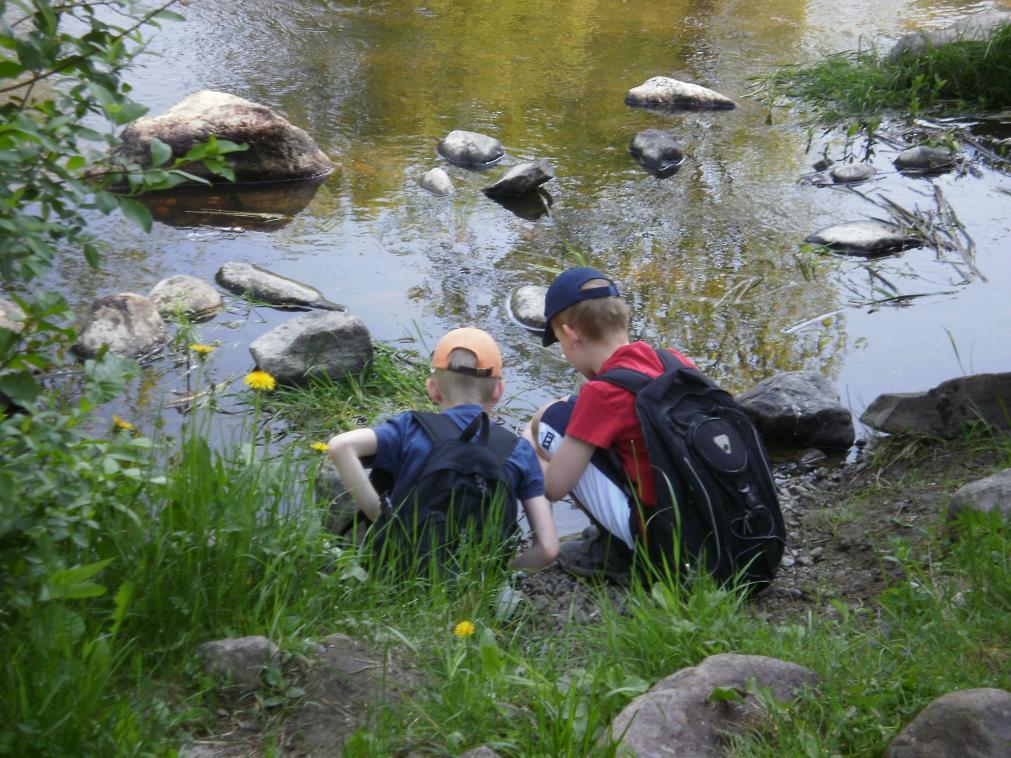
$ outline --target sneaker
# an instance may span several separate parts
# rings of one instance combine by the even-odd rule
[[[564,570],[575,575],[588,578],[596,578],[603,577],[617,583],[626,583],[630,580],[632,564],[630,551],[626,546],[592,524],[583,531],[581,539],[561,542],[557,564]]]

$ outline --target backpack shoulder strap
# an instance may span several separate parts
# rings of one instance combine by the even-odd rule
[[[615,367],[601,374],[597,375],[595,379],[606,382],[624,389],[636,395],[652,381],[652,378],[645,374],[636,370],[624,367]]]
[[[654,348],[655,354],[663,366],[665,372],[680,368],[688,368],[676,355],[669,350],[658,348]]]
[[[414,418],[424,430],[433,443],[443,441],[460,439],[463,433],[453,420],[442,414],[433,412],[414,411],[412,414]]]

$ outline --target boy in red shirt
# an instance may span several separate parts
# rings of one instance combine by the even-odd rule
[[[627,578],[636,537],[642,533],[641,513],[635,502],[646,512],[658,502],[654,478],[640,424],[635,411],[635,395],[606,381],[595,381],[596,376],[612,368],[627,367],[656,378],[664,369],[653,348],[643,341],[630,342],[628,331],[629,310],[611,279],[591,267],[564,270],[551,284],[545,298],[546,328],[542,339],[545,347],[559,341],[564,356],[587,380],[578,395],[552,402],[537,412],[524,433],[534,444],[544,470],[546,497],[555,502],[570,494],[595,523],[597,534],[584,532],[585,540],[562,543],[558,561],[563,568],[581,576],[603,576],[620,581]],[[676,351],[670,351],[688,367],[695,365]],[[616,454],[622,471],[616,471],[609,450]]]

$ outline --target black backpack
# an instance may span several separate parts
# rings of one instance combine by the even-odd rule
[[[652,562],[679,554],[681,563],[701,564],[721,585],[739,577],[754,592],[766,586],[775,577],[785,545],[785,530],[773,476],[759,434],[745,412],[730,395],[697,370],[686,366],[668,350],[655,350],[665,369],[656,379],[623,366],[611,369],[595,377],[636,394],[635,406],[655,478],[658,500],[655,508],[644,508],[645,539]]]
[[[483,411],[462,432],[452,419],[439,413],[413,412],[414,417],[434,444],[415,479],[394,481],[388,472],[373,469],[370,477],[383,502],[383,512],[376,525],[374,547],[377,555],[381,555],[391,539],[398,542],[397,555],[404,567],[425,571],[432,560],[447,568],[453,561],[455,547],[462,538],[500,547],[511,544],[517,531],[517,513],[516,497],[509,484],[505,465],[518,440],[516,436],[491,422]]]

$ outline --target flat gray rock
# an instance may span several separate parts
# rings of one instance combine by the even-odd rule
[[[625,750],[639,756],[677,756],[685,758],[710,757],[723,754],[726,747],[725,736],[759,726],[767,717],[765,708],[750,690],[755,686],[771,689],[771,696],[781,702],[787,702],[799,695],[804,687],[816,685],[817,674],[796,664],[767,657],[735,654],[722,654],[709,657],[694,667],[683,669],[659,682],[648,692],[636,698],[621,711],[611,724],[611,735],[624,735],[619,752]]]
[[[898,251],[922,244],[922,240],[892,224],[874,220],[863,220],[834,225],[813,233],[805,239],[807,243],[826,246],[843,253],[866,256],[882,255]]]
[[[997,688],[979,688],[948,693],[931,702],[895,737],[885,752],[885,758],[1008,758],[1011,754],[1011,693]]]
[[[1011,372],[994,374],[980,374],[948,380],[927,391],[911,393],[889,393],[878,396],[862,414],[861,421],[869,427],[888,433],[915,433],[939,436],[950,439],[962,434],[968,426],[981,420],[999,429],[1011,428],[1008,410],[1011,406]]]
[[[373,348],[369,333],[361,319],[346,312],[309,312],[295,317],[267,332],[252,343],[249,349],[258,368],[271,374],[281,383],[290,384],[304,383],[311,376],[328,376],[334,379],[342,379],[360,372],[373,357]]]
[[[164,318],[179,312],[192,320],[198,321],[211,317],[223,308],[223,300],[219,292],[211,285],[196,277],[185,275],[175,275],[159,281],[149,293],[148,297]]]
[[[486,195],[493,198],[504,197],[520,197],[535,191],[540,186],[555,177],[554,169],[546,159],[539,159],[535,161],[520,164],[510,169],[497,181],[482,190]]]
[[[0,298],[0,328],[2,328],[17,332],[23,329],[24,312],[17,304],[4,298]]]
[[[319,290],[309,285],[269,271],[248,262],[231,261],[224,264],[216,274],[216,281],[224,288],[236,294],[276,306],[285,307],[310,308],[325,310],[344,311],[346,307],[327,300]]]
[[[514,318],[526,327],[535,330],[544,330],[546,324],[544,316],[544,306],[547,288],[539,285],[524,285],[513,290],[509,301],[510,310]]]
[[[663,76],[657,76],[649,79],[642,84],[629,90],[625,98],[625,104],[634,107],[665,110],[729,109],[736,108],[736,103],[730,99],[715,91],[698,85]]]
[[[190,148],[205,141],[212,134],[219,139],[247,145],[248,150],[228,155],[226,159],[232,167],[237,182],[289,180],[314,177],[327,174],[333,170],[333,164],[303,129],[293,125],[270,108],[227,93],[204,90],[188,96],[160,116],[141,118],[125,127],[121,136],[122,143],[113,153],[114,159],[147,167],[151,164],[150,146],[155,137],[170,146],[174,158],[182,157]],[[201,163],[187,166],[187,172],[206,178],[215,178]]]
[[[833,181],[838,184],[854,183],[865,181],[874,176],[876,172],[872,165],[865,163],[847,163],[833,166],[830,172]]]
[[[106,345],[110,353],[123,357],[135,357],[146,353],[167,341],[170,337],[165,323],[154,304],[147,298],[134,293],[120,293],[101,298],[93,304],[74,346],[75,353],[85,358],[92,358]]]
[[[446,196],[453,193],[455,190],[453,183],[448,174],[441,168],[432,168],[419,179],[419,185],[434,195],[439,196]]]
[[[197,652],[203,661],[206,672],[224,677],[242,693],[254,692],[260,688],[260,678],[266,667],[280,660],[280,651],[272,641],[262,636],[246,636],[248,637],[210,641],[199,646]]]
[[[892,60],[907,56],[915,56],[933,47],[943,44],[964,41],[980,41],[988,39],[1001,25],[1011,22],[1011,13],[1005,10],[996,9],[972,14],[942,29],[931,31],[919,30],[906,35],[899,39],[889,55]]]
[[[1007,468],[988,477],[966,484],[955,492],[949,505],[949,517],[954,517],[965,511],[972,511],[986,513],[995,511],[999,513],[1006,519],[1011,519],[1011,468]]]
[[[737,400],[752,419],[762,435],[799,447],[836,448],[849,448],[856,438],[851,411],[841,405],[838,394],[828,379],[814,370],[782,373],[766,379],[751,389],[737,396]]]
[[[670,132],[657,129],[648,129],[637,133],[629,145],[629,152],[643,167],[654,173],[668,175],[674,173],[684,160],[683,149]]]
[[[955,156],[950,149],[920,145],[903,151],[896,157],[894,164],[899,171],[910,172],[936,172],[952,169],[955,164]]]
[[[437,147],[437,151],[447,160],[454,164],[469,168],[486,166],[500,159],[505,153],[499,140],[483,134],[462,130],[454,130],[441,140]]]

